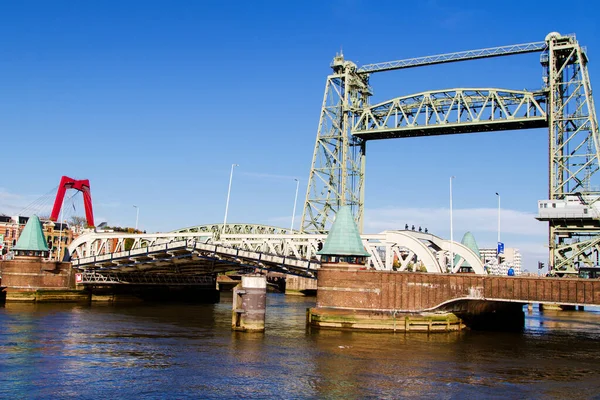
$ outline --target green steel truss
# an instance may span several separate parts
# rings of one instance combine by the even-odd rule
[[[371,94],[367,75],[356,74],[356,64],[345,60],[341,54],[334,58],[332,66],[334,73],[328,77],[321,112],[301,225],[301,233],[326,233],[331,225],[339,208],[344,205],[349,205],[361,232],[364,202],[365,141],[350,134],[351,122],[357,113],[366,105]]]
[[[586,53],[573,36],[562,36],[557,33],[547,35],[548,51],[543,54],[541,60],[545,70],[544,81],[548,89],[549,115],[549,200],[560,200],[575,194],[585,202],[592,205],[598,201],[600,194],[596,174],[599,169],[599,134],[587,65],[588,61]],[[598,263],[600,224],[593,220],[574,221],[557,220],[549,220],[549,234],[550,264],[555,271],[573,272],[577,267],[594,265]]]
[[[216,239],[220,238],[222,234],[243,234],[247,235],[266,234],[289,234],[295,232],[287,228],[282,228],[273,226],[257,224],[235,223],[226,223],[224,231],[222,222],[217,224],[209,224],[193,226],[172,231],[176,233],[213,233],[212,237]]]
[[[549,200],[559,200],[574,194],[594,203],[600,198],[600,189],[595,182],[600,164],[598,127],[587,68],[587,55],[574,36],[551,33],[541,42],[453,53],[368,65],[359,68],[339,54],[332,63],[333,73],[327,78],[300,231],[307,233],[327,233],[341,205],[350,205],[360,231],[363,226],[366,141],[377,139],[545,127],[549,126]],[[542,52],[541,61],[545,68],[544,89],[535,92],[482,88],[466,88],[427,92],[401,97],[371,106],[368,100],[372,93],[369,84],[370,74],[383,71],[532,52]],[[580,221],[576,224],[550,219],[549,226],[550,266],[558,270],[574,270],[577,266],[597,264],[600,251],[600,221]]]
[[[476,89],[455,89],[440,91],[431,91],[397,98],[362,109],[352,128],[352,134],[367,140],[451,134],[543,127],[548,126],[545,108],[546,92],[531,93],[533,92],[493,89]]]

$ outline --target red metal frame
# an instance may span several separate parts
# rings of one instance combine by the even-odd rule
[[[92,203],[89,180],[76,180],[62,175],[58,189],[52,212],[50,218],[51,221],[55,221],[58,219],[60,211],[64,198],[67,189],[74,189],[83,193],[84,204],[87,222],[88,226],[93,227],[95,226],[94,221]]]

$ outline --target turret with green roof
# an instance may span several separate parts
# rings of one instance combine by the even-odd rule
[[[475,253],[477,257],[481,259],[481,257],[479,249],[475,239],[471,232],[466,232],[462,238],[461,243],[467,247]],[[457,265],[461,257],[457,254],[454,259],[454,265]],[[462,265],[462,267],[471,267],[471,265],[465,260]]]
[[[17,242],[13,248],[16,256],[25,256],[48,257],[49,253],[49,249],[45,238],[41,222],[37,216],[33,215],[28,221],[25,227],[21,233]]]
[[[328,264],[340,263],[364,265],[366,260],[370,255],[366,250],[363,244],[355,222],[352,216],[350,206],[342,206],[337,213],[335,220],[330,230],[323,247],[317,254],[322,256],[321,261]]]

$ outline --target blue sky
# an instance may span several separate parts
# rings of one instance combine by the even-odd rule
[[[0,213],[13,214],[54,188],[62,175],[90,179],[96,219],[114,225],[135,225],[135,204],[140,207],[139,227],[149,231],[165,231],[198,224],[222,222],[231,163],[241,164],[234,174],[228,220],[286,226],[290,225],[297,177],[301,181],[296,221],[299,226],[325,82],[332,57],[342,48],[346,58],[360,65],[419,56],[543,40],[548,32],[576,33],[578,40],[589,48],[591,85],[600,86],[598,11],[586,1],[547,1],[542,8],[534,2],[426,1],[419,2],[342,0],[290,2],[280,1],[0,1],[0,126],[4,171],[0,183]],[[547,197],[547,129],[369,142],[367,152],[366,213],[365,232],[402,228],[405,223],[421,225],[442,237],[449,237],[448,178],[454,174],[455,237],[472,230],[481,247],[496,245],[497,191],[502,195],[502,238],[507,247],[520,247],[528,269],[546,257],[546,225],[533,219],[538,199]],[[538,54],[534,54],[375,74],[370,80],[374,89],[373,103],[421,91],[458,87],[541,88],[542,73]]]

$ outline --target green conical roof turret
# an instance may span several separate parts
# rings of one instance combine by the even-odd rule
[[[471,250],[476,254],[478,258],[481,258],[480,252],[478,246],[474,237],[472,233],[470,232],[466,232],[463,237],[461,241],[461,244],[465,245],[467,247]],[[454,263],[456,264],[460,261],[460,256],[456,255],[454,259]],[[463,266],[467,267],[471,265],[466,261],[464,261]]]
[[[356,256],[371,256],[365,249],[360,236],[351,212],[350,206],[342,206],[337,213],[335,220],[330,230],[324,245],[322,249],[316,253],[319,255]]]
[[[48,245],[44,236],[43,229],[41,222],[37,216],[35,215],[30,217],[17,242],[13,249],[14,250],[43,251],[49,251]]]

